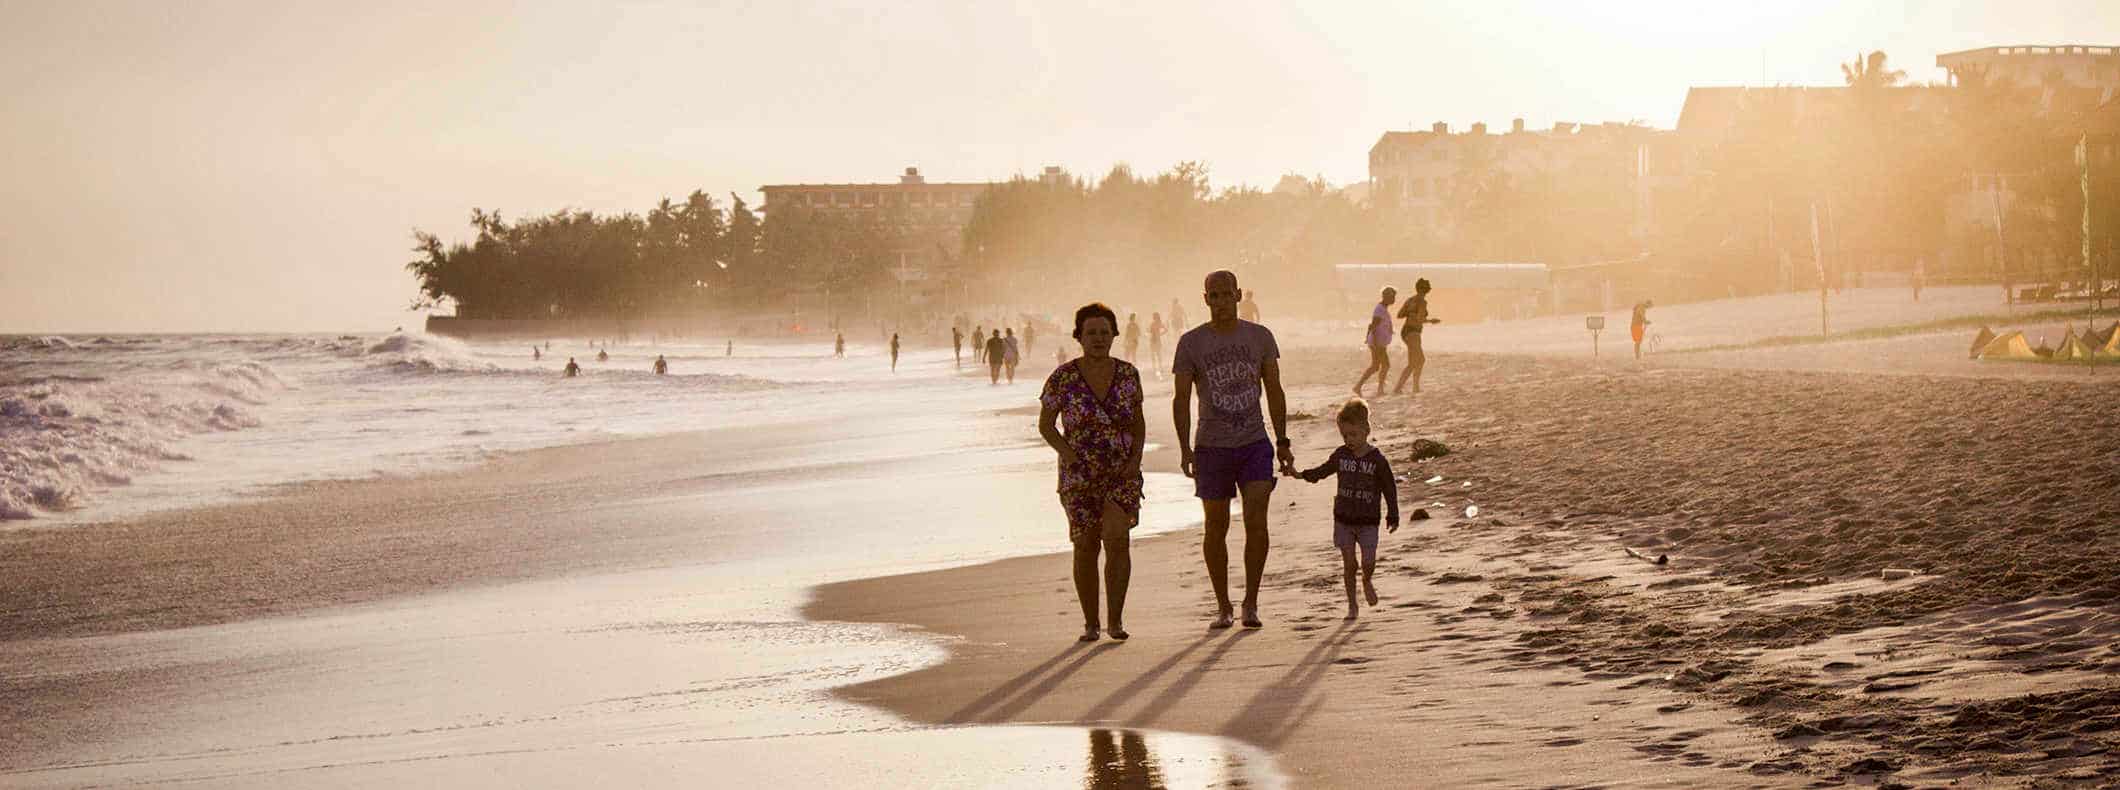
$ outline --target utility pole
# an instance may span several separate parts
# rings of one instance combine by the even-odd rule
[[[1814,255],[1819,281],[1821,332],[1822,337],[1829,334],[1828,310],[1827,305],[1829,283],[1822,251],[1817,204],[1814,200],[1810,205],[1810,220]]]
[[[2007,251],[2004,230],[2004,217],[2002,204],[2000,200],[2000,186],[2003,176],[1998,172],[1993,174],[1990,186],[1991,205],[1994,213],[1997,244],[1997,261],[2005,294],[2006,304],[2014,307],[2014,291],[2009,272],[2006,256]]]

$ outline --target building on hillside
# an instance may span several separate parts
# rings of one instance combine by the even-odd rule
[[[2100,101],[2113,99],[2113,91],[2120,90],[2120,49],[2111,45],[2020,45],[1988,47],[1941,54],[1936,57],[1936,65],[1947,70],[1952,85],[1968,72],[1981,71],[1989,79],[2003,78],[2027,86],[2043,86],[2055,81],[2083,88],[2100,89],[2104,94]]]
[[[762,209],[767,215],[784,210],[809,210],[860,218],[893,219],[902,222],[905,234],[897,252],[899,260],[894,272],[907,301],[913,305],[933,304],[944,296],[949,282],[954,282],[962,233],[973,212],[975,201],[991,184],[987,182],[928,182],[915,167],[906,167],[897,183],[791,184],[761,186],[765,199]]]
[[[1407,222],[1426,231],[1433,238],[1447,240],[1453,236],[1454,196],[1465,183],[1463,176],[1490,166],[1516,179],[1561,172],[1595,159],[1619,170],[1614,176],[1632,182],[1638,197],[1635,234],[1645,237],[1654,218],[1652,195],[1659,191],[1661,180],[1674,173],[1667,162],[1671,152],[1671,132],[1618,122],[1592,125],[1557,123],[1547,130],[1527,130],[1522,119],[1514,119],[1508,133],[1490,134],[1485,123],[1476,123],[1463,133],[1452,133],[1447,123],[1437,122],[1427,131],[1386,131],[1371,148],[1365,196],[1373,205],[1387,201],[1399,208]]]
[[[1430,316],[1451,324],[1524,318],[1549,312],[1552,278],[1545,263],[1454,262],[1402,262],[1384,263],[1354,262],[1335,265],[1335,272],[1343,298],[1352,306],[1374,302],[1384,286],[1395,287],[1401,300],[1413,296],[1416,281],[1428,278],[1433,289],[1429,297]]]

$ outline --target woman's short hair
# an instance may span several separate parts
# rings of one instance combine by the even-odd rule
[[[1380,291],[1380,298],[1391,296],[1395,296],[1397,292],[1395,287],[1391,286],[1384,286]]]
[[[1092,302],[1077,309],[1074,316],[1074,326],[1072,337],[1078,340],[1082,337],[1082,333],[1085,322],[1090,319],[1100,317],[1104,318],[1116,332],[1117,326],[1116,313],[1109,307],[1100,302]]]
[[[1419,291],[1426,291],[1431,289],[1431,283],[1425,278],[1418,278],[1415,287]]]
[[[1356,423],[1366,425],[1369,419],[1369,407],[1364,399],[1357,397],[1346,402],[1339,410],[1337,420],[1343,423]]]

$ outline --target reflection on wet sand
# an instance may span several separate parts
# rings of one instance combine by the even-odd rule
[[[1139,730],[1098,728],[1089,730],[1089,759],[1083,786],[1087,790],[1164,790],[1168,788],[1247,788],[1278,785],[1270,771],[1262,771],[1250,763],[1243,748],[1230,748],[1230,743],[1214,739],[1165,733],[1145,733]]]
[[[1089,768],[1084,787],[1090,790],[1127,790],[1146,788],[1161,790],[1167,786],[1160,768],[1149,753],[1145,738],[1138,731],[1101,729],[1089,730]]]

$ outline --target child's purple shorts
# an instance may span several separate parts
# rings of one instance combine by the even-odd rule
[[[1275,448],[1270,440],[1262,439],[1251,444],[1236,448],[1200,447],[1195,450],[1195,465],[1196,497],[1208,500],[1228,500],[1236,497],[1238,486],[1244,483],[1260,480],[1271,482],[1275,480]]]

